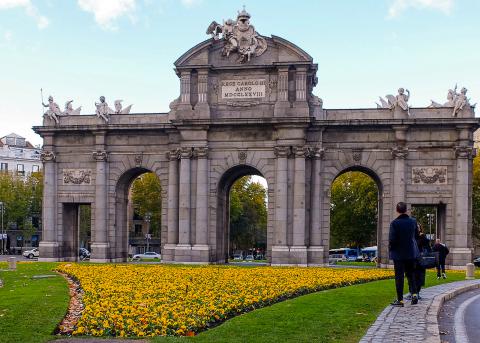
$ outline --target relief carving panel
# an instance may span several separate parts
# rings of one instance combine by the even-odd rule
[[[427,166],[423,167],[412,167],[412,184],[447,184],[447,166]]]
[[[91,180],[92,170],[90,169],[63,169],[63,180],[64,184],[72,184],[76,185],[87,184],[91,184]]]

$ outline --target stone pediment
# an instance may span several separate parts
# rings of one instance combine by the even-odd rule
[[[182,55],[174,64],[178,69],[189,68],[194,68],[202,66],[207,66],[213,68],[244,68],[250,66],[270,66],[278,64],[295,64],[312,63],[313,59],[310,55],[296,45],[287,40],[277,36],[267,37],[262,36],[265,40],[267,44],[267,49],[263,54],[243,63],[239,63],[237,54],[232,54],[223,57],[222,52],[226,44],[224,40],[209,39],[202,42],[192,48]]]

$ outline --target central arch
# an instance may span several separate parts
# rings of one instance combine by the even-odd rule
[[[217,247],[216,252],[216,260],[219,262],[227,263],[229,258],[229,245],[230,223],[230,199],[229,195],[232,185],[239,179],[244,176],[253,175],[259,176],[265,178],[265,177],[259,170],[252,166],[246,165],[237,165],[227,170],[222,176],[218,184],[217,201],[217,211],[216,244]],[[268,215],[267,217],[267,227],[268,225]],[[267,243],[269,240],[267,236]]]
[[[384,247],[382,243],[384,225],[383,220],[384,215],[383,212],[383,199],[384,187],[382,182],[379,176],[371,169],[367,167],[359,165],[353,165],[343,169],[338,173],[333,178],[330,183],[330,189],[331,191],[334,182],[337,178],[344,174],[348,172],[359,172],[364,174],[371,178],[374,182],[377,188],[377,225],[376,229],[377,251],[377,265],[380,265],[382,263],[388,263],[388,256],[386,255],[387,247]],[[328,223],[328,233],[329,245],[330,247],[331,231],[331,225],[330,208],[328,211],[329,218]]]

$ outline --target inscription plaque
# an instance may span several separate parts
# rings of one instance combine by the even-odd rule
[[[242,99],[261,98],[265,97],[265,79],[240,79],[238,80],[225,80],[221,81],[221,90],[223,99]]]

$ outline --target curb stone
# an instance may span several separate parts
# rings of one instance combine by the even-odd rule
[[[422,300],[416,305],[407,304],[403,308],[388,306],[384,309],[375,322],[368,330],[364,337],[360,341],[360,343],[393,342],[410,342],[441,343],[441,341],[438,324],[438,315],[444,302],[464,292],[480,288],[480,280],[465,280],[426,288],[422,290]]]

